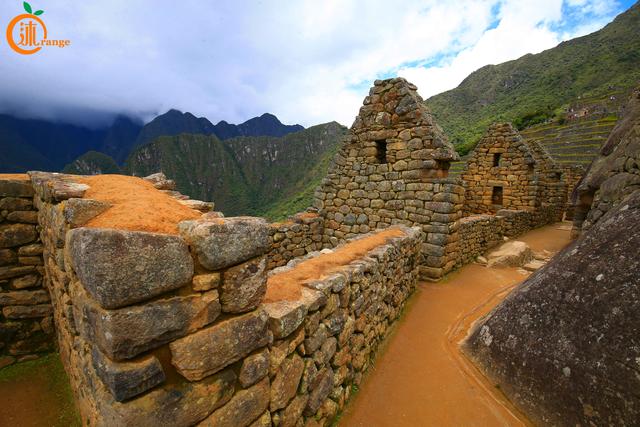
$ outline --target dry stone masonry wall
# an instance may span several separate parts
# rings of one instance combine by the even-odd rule
[[[216,214],[203,214],[199,219],[179,222],[177,235],[85,227],[86,223],[109,208],[104,202],[83,198],[89,186],[75,182],[72,175],[30,173],[40,226],[46,285],[52,300],[48,310],[53,313],[61,358],[67,371],[84,424],[91,426],[210,426],[329,425],[371,363],[376,348],[415,287],[418,274],[418,258],[425,235],[418,229],[402,228],[401,236],[389,239],[357,259],[311,281],[301,283],[298,297],[266,302],[269,256],[282,250],[274,245],[274,229],[262,219],[249,217],[223,218]],[[319,248],[321,224],[316,215],[304,214],[287,226],[302,225],[288,239],[304,236],[296,245],[302,245],[311,253],[271,272],[272,276],[296,269],[299,262],[324,256],[311,248]]]
[[[332,247],[354,236],[395,224],[419,225],[427,236],[420,261],[422,278],[438,279],[455,266],[456,221],[460,218],[464,191],[459,182],[447,178],[450,162],[459,159],[457,154],[416,91],[416,87],[401,77],[375,82],[346,138],[320,187],[316,190],[314,205],[325,219],[323,243],[327,247]]]
[[[54,335],[52,308],[48,292],[43,287],[43,247],[39,237],[37,212],[33,204],[34,190],[26,174],[24,177],[14,176],[7,178],[0,177],[0,365],[0,369],[17,361],[26,360],[53,349]]]
[[[295,215],[285,222],[274,223],[270,224],[270,229],[269,234],[272,241],[271,248],[267,256],[267,268],[270,270],[274,268],[286,265],[292,259],[303,256],[315,251],[321,250],[323,246],[322,244],[324,221],[317,213],[309,212],[304,212]]]

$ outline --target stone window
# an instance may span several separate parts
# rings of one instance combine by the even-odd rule
[[[376,142],[375,140],[376,148],[376,158],[378,163],[380,164],[384,164],[388,163],[387,156],[387,144],[386,140],[377,140]]]
[[[503,187],[499,186],[495,186],[493,187],[492,196],[492,204],[495,205],[502,205],[503,203]]]
[[[496,167],[500,166],[501,154],[502,153],[495,153],[493,156],[493,166]]]

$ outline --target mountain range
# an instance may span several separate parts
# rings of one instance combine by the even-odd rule
[[[0,113],[0,172],[22,172],[30,170],[60,171],[79,157],[88,155],[91,160],[99,158],[93,152],[108,156],[117,164],[121,166],[134,148],[148,143],[161,136],[172,136],[185,133],[209,135],[214,135],[222,140],[239,136],[281,136],[304,129],[301,125],[283,125],[275,115],[266,113],[238,125],[232,124],[222,121],[215,125],[205,118],[198,118],[191,114],[172,109],[144,125],[140,121],[124,116],[117,116],[111,125],[96,129],[65,123],[60,123],[35,119],[23,119]]]

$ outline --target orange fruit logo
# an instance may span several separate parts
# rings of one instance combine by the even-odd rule
[[[44,47],[54,46],[62,48],[70,45],[70,40],[53,40],[48,38],[48,33],[46,25],[40,17],[45,12],[41,9],[34,12],[30,4],[25,1],[23,7],[27,13],[21,14],[13,18],[7,27],[6,34],[7,41],[12,49],[16,52],[25,55],[31,55],[37,53]]]

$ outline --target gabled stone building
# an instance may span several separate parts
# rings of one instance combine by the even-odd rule
[[[416,87],[401,77],[375,82],[325,178],[316,192],[314,205],[325,219],[324,247],[332,247],[350,237],[394,224],[419,225],[428,237],[423,249],[422,276],[428,278],[438,278],[452,269],[455,263],[454,245],[456,238],[454,222],[460,217],[464,190],[455,180],[447,178],[450,163],[459,157],[416,91]]]
[[[465,192],[464,215],[481,214],[494,214],[502,210],[526,211],[531,213],[531,227],[555,221],[561,220],[566,200],[566,185],[563,179],[561,170],[541,145],[534,141],[525,140],[510,123],[497,123],[491,125],[474,150],[463,171],[461,177],[465,183]]]

